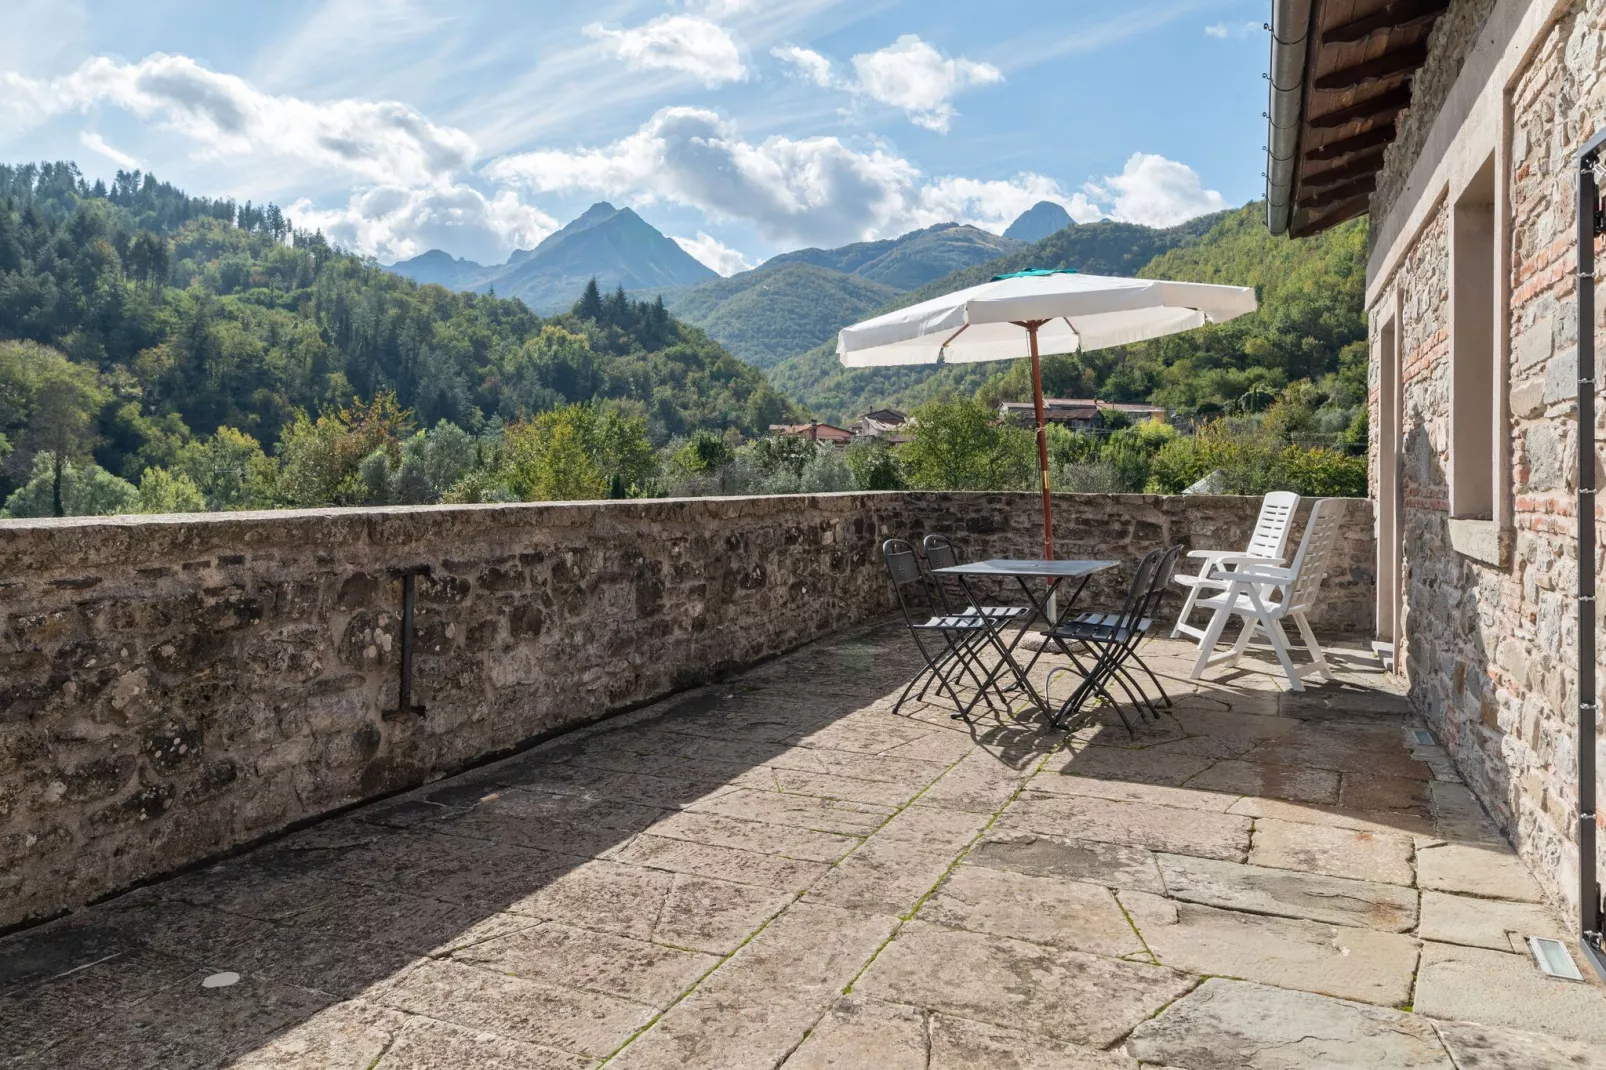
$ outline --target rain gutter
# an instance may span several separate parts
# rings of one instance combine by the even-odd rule
[[[1307,44],[1314,0],[1274,0],[1270,36],[1268,131],[1266,176],[1267,222],[1270,232],[1276,235],[1288,232],[1293,209],[1292,197],[1305,86]]]

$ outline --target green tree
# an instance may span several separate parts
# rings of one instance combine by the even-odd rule
[[[916,408],[912,415],[913,438],[898,449],[911,486],[921,489],[946,490],[1010,490],[1031,487],[1035,455],[1034,433],[1014,424],[999,422],[995,411],[974,398],[930,401]]]
[[[173,473],[164,468],[147,468],[143,473],[138,487],[135,511],[150,514],[167,514],[200,512],[207,508],[206,500],[202,492],[188,476],[182,473]]]
[[[30,478],[7,498],[3,515],[12,518],[34,518],[58,516],[88,516],[111,515],[136,511],[140,497],[135,487],[91,462],[81,465],[59,464],[49,451],[35,453]]]
[[[200,490],[208,510],[234,510],[272,507],[279,468],[265,453],[256,439],[236,429],[227,426],[218,428],[209,439],[184,445],[178,452],[174,468]]]

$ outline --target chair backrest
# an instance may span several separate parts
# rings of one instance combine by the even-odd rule
[[[1146,614],[1152,600],[1153,585],[1161,566],[1162,560],[1168,552],[1162,548],[1147,553],[1139,562],[1133,576],[1125,603],[1117,622],[1117,628],[1135,629],[1138,623]]]
[[[1316,502],[1309,517],[1303,537],[1291,568],[1294,577],[1287,586],[1281,606],[1282,613],[1303,612],[1313,605],[1328,568],[1339,532],[1342,502],[1337,499],[1321,499]]]
[[[935,569],[951,567],[960,563],[956,551],[948,537],[938,534],[928,534],[923,541],[923,550],[930,568]]]
[[[1301,498],[1296,492],[1274,492],[1266,494],[1246,553],[1257,556],[1279,559],[1283,557],[1292,526]]]
[[[933,571],[959,564],[959,558],[950,540],[945,536],[938,534],[927,534],[923,540],[922,547],[928,568],[933,570],[929,576],[931,587],[944,612],[953,612],[955,605],[963,606],[965,600],[959,592],[951,591],[945,577]],[[950,594],[956,595],[951,600]]]
[[[883,558],[893,584],[900,608],[907,622],[912,624],[915,612],[925,609],[939,611],[940,603],[931,588],[929,579],[922,569],[912,544],[900,539],[887,539],[882,546]],[[911,606],[908,589],[917,585],[923,597],[923,602]]]
[[[1152,617],[1163,599],[1168,592],[1184,548],[1180,543],[1164,551],[1158,551],[1161,555],[1153,570],[1148,593],[1141,616]]]

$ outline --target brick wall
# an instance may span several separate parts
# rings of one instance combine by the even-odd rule
[[[665,694],[886,612],[893,604],[877,548],[882,538],[948,531],[970,556],[1041,556],[1039,499],[1025,494],[871,494],[603,503],[222,514],[199,517],[0,522],[0,927],[69,908],[345,805],[419,784],[546,734]],[[1176,540],[1198,549],[1244,546],[1259,503],[1243,497],[1065,496],[1057,501],[1060,556],[1130,559]],[[1316,626],[1330,633],[1370,629],[1373,555],[1370,503],[1352,500],[1339,562],[1330,577]],[[386,716],[398,703],[401,585],[392,570],[429,565],[417,583],[415,695],[425,715]],[[1112,574],[1094,596],[1112,598],[1123,578]]]

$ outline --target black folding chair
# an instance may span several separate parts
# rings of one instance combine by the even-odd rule
[[[972,606],[963,594],[958,599],[950,599],[948,590],[937,570],[960,565],[960,559],[951,541],[945,535],[929,534],[924,538],[922,547],[938,595],[944,607],[950,611],[971,615],[979,614],[998,621],[1016,620],[1031,613],[1030,607],[1018,606]],[[963,607],[956,610],[955,606]]]
[[[965,718],[974,703],[963,702],[953,682],[968,674],[989,709],[996,709],[988,693],[991,674],[978,674],[976,662],[980,645],[992,636],[998,624],[984,615],[949,612],[931,577],[923,571],[911,543],[893,538],[883,542],[883,557],[892,581],[901,612],[925,664],[907,684],[892,711],[896,714],[917,683],[925,683],[920,697],[933,682],[955,702],[956,718]],[[942,646],[929,651],[924,636],[941,640]],[[911,604],[911,595],[917,591],[923,604]]]
[[[1168,594],[1184,548],[1179,544],[1166,552],[1153,576],[1148,601],[1137,624],[1128,656],[1142,671],[1158,691],[1161,704],[1168,708],[1174,704],[1160,680],[1140,655],[1140,647],[1152,636],[1152,628],[1160,603]],[[1088,612],[1075,617],[1075,622],[1083,625],[1113,627],[1119,623],[1119,613]],[[1158,710],[1134,675],[1126,670],[1123,662],[1120,672],[1135,687],[1152,714],[1158,717]]]
[[[1171,578],[1181,547],[1149,552],[1138,564],[1121,610],[1115,613],[1088,613],[1044,632],[1071,659],[1073,667],[1062,667],[1052,670],[1045,682],[1045,695],[1050,691],[1054,676],[1075,671],[1083,680],[1054,717],[1054,726],[1063,728],[1091,696],[1098,695],[1113,706],[1130,734],[1135,735],[1134,726],[1108,688],[1112,680],[1127,696],[1141,720],[1146,709],[1157,720],[1158,710],[1125,665],[1134,658],[1137,647],[1152,626],[1152,613]],[[1091,666],[1084,666],[1069,646],[1074,642],[1094,654]],[[1138,662],[1158,688],[1158,680],[1142,661]]]

